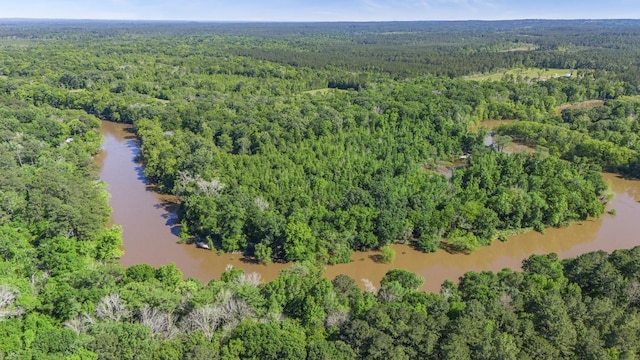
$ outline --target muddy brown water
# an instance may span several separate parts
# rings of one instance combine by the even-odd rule
[[[179,227],[174,211],[176,199],[155,193],[152,186],[146,182],[142,173],[142,165],[134,161],[139,151],[139,144],[131,130],[131,126],[112,122],[102,121],[101,132],[105,138],[103,149],[97,160],[102,165],[100,178],[109,185],[108,190],[111,195],[109,202],[112,209],[111,223],[123,226],[123,234],[124,254],[121,258],[121,263],[126,266],[145,263],[155,267],[173,262],[183,273],[185,277],[197,278],[205,283],[213,278],[218,278],[228,265],[243,269],[247,272],[258,272],[267,280],[275,278],[280,270],[287,266],[283,264],[264,265],[248,263],[238,254],[227,254],[219,255],[215,252],[196,248],[194,245],[178,244]]]
[[[470,254],[452,254],[442,251],[427,254],[417,251],[406,245],[393,245],[397,257],[393,264],[380,264],[372,261],[377,252],[360,252],[353,254],[351,263],[326,267],[325,273],[330,279],[339,274],[346,274],[361,283],[361,279],[368,279],[377,285],[385,273],[391,268],[402,268],[416,273],[426,279],[423,290],[438,291],[442,282],[448,279],[454,281],[468,271],[498,271],[504,268],[520,269],[521,261],[531,255],[555,252],[562,258],[572,257],[595,250],[611,251],[640,245],[640,181],[626,180],[611,174],[603,174],[616,196],[609,204],[609,208],[617,209],[617,216],[606,214],[600,219],[591,219],[568,227],[547,229],[544,234],[534,232],[513,236],[506,242],[497,241]],[[264,281],[274,279],[282,269],[289,268],[288,264],[275,264],[263,265],[250,262],[238,254],[221,254],[178,243],[179,226],[173,211],[176,199],[157,195],[142,176],[142,165],[134,160],[140,148],[130,126],[104,121],[101,126],[101,131],[106,140],[101,153],[96,159],[101,168],[100,178],[109,185],[110,203],[113,210],[111,222],[123,226],[124,255],[120,262],[126,266],[144,263],[157,266],[173,263],[188,277],[197,278],[205,283],[211,279],[218,278],[228,265],[261,274]]]

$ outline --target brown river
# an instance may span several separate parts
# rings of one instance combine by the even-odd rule
[[[351,263],[326,267],[325,273],[330,279],[339,274],[345,274],[357,280],[368,279],[377,285],[385,273],[392,268],[402,268],[421,275],[425,280],[424,290],[438,291],[442,282],[448,279],[455,281],[466,272],[487,270],[498,271],[504,268],[520,269],[521,261],[531,255],[555,252],[562,258],[571,257],[595,250],[611,251],[640,245],[640,181],[624,180],[612,174],[603,174],[616,196],[610,203],[609,208],[616,209],[617,215],[604,214],[602,218],[590,220],[563,228],[550,228],[543,234],[533,232],[513,236],[506,242],[497,241],[470,254],[452,254],[442,251],[425,254],[405,245],[394,245],[397,256],[393,264],[378,264],[371,259],[377,252],[361,252],[353,254]],[[258,272],[266,282],[276,277],[281,269],[288,268],[287,264],[259,265],[245,259],[239,254],[219,254],[189,245],[177,244],[179,228],[174,212],[175,198],[157,195],[142,176],[142,166],[134,160],[139,151],[137,141],[128,125],[102,121],[101,131],[106,140],[102,151],[95,160],[101,165],[100,178],[109,185],[110,203],[113,210],[111,222],[123,226],[123,240],[125,253],[120,262],[126,266],[144,263],[157,266],[173,263],[182,271],[185,277],[197,278],[205,283],[213,278],[218,278],[229,264],[248,272]]]

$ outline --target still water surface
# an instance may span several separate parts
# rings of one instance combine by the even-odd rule
[[[554,252],[562,258],[571,257],[595,250],[611,251],[640,245],[640,181],[624,180],[612,174],[604,174],[616,195],[609,207],[617,210],[616,217],[606,214],[600,219],[590,220],[564,228],[547,230],[544,234],[534,232],[510,237],[506,243],[498,241],[471,254],[452,254],[442,251],[427,254],[416,251],[405,245],[393,245],[397,255],[394,264],[377,264],[371,259],[376,252],[361,252],[353,254],[351,263],[327,267],[325,273],[330,279],[339,274],[345,274],[357,280],[368,279],[377,285],[385,272],[392,268],[401,268],[417,273],[426,279],[423,290],[438,291],[442,282],[447,279],[456,280],[467,271],[498,271],[507,267],[519,270],[522,260],[531,255]],[[139,151],[138,143],[129,125],[103,121],[101,131],[106,140],[101,153],[96,160],[101,166],[100,178],[109,185],[110,202],[113,212],[111,222],[122,226],[125,255],[120,259],[124,266],[145,263],[156,266],[174,263],[187,276],[206,282],[213,278],[218,278],[228,265],[243,269],[247,272],[259,272],[265,281],[275,278],[280,270],[290,266],[285,264],[259,265],[243,259],[240,254],[225,254],[221,255],[189,245],[177,244],[179,228],[173,210],[176,199],[156,194],[142,176],[142,166],[134,160]]]

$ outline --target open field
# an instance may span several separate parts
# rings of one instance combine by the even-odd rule
[[[602,100],[590,100],[581,102],[577,103],[574,103],[564,104],[557,107],[557,112],[560,113],[564,110],[567,109],[588,109],[604,105],[604,101]]]
[[[550,78],[555,78],[564,76],[567,74],[575,75],[575,70],[571,69],[549,68],[551,69],[527,68],[518,68],[494,73],[473,75],[464,77],[465,80],[488,81],[498,81],[502,80],[507,76],[512,76],[514,80],[518,81],[535,80],[546,80]]]
[[[318,95],[322,95],[327,94],[331,92],[338,92],[345,91],[347,90],[343,90],[334,88],[322,88],[318,89],[315,89],[302,92],[305,94]]]
[[[504,52],[523,51],[532,51],[537,49],[538,47],[537,45],[533,44],[524,44],[520,43],[522,44],[518,44],[518,46],[511,48],[499,51],[500,52]]]

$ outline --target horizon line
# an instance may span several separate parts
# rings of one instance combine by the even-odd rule
[[[176,23],[257,23],[270,24],[303,23],[309,24],[332,23],[393,23],[438,22],[494,22],[517,21],[640,21],[640,18],[524,18],[502,19],[453,19],[409,20],[320,20],[316,21],[308,20],[199,20],[177,19],[137,19],[115,18],[74,18],[20,17],[0,17],[0,22],[5,21],[68,21],[123,22],[163,22],[167,23],[171,22]]]

